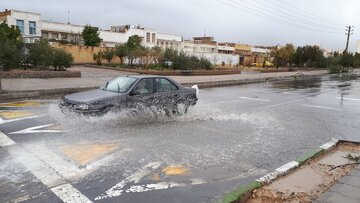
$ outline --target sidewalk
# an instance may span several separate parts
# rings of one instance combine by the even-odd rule
[[[333,186],[318,199],[314,202],[319,203],[338,203],[342,202],[351,203],[356,203],[360,202],[360,166],[358,166],[346,176]]]

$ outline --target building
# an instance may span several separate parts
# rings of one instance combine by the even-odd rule
[[[253,63],[254,57],[252,55],[252,47],[251,45],[243,44],[236,44],[235,47],[235,54],[239,55],[239,65],[242,65],[249,66]]]
[[[40,20],[41,14],[37,13],[28,12],[13,10],[6,10],[2,12],[0,12],[0,20],[1,22],[6,21],[9,26],[14,26],[18,27],[23,38],[26,43],[31,43],[35,41],[33,40],[39,39],[41,36],[41,22]]]
[[[205,58],[209,60],[214,64],[218,65],[223,64],[234,65],[238,65],[240,60],[244,60],[239,57],[240,50],[239,46],[234,43],[217,43],[214,39],[214,37],[195,37],[190,40],[184,40],[182,36],[178,35],[168,34],[159,32],[155,29],[143,27],[139,25],[135,26],[131,25],[121,25],[119,26],[111,26],[109,30],[99,30],[99,35],[102,40],[101,45],[103,47],[114,47],[120,44],[125,44],[131,36],[138,35],[142,40],[140,45],[150,48],[158,46],[164,49],[168,48],[183,52],[190,56],[196,56],[200,58]],[[8,25],[18,27],[26,43],[32,43],[41,37],[47,39],[51,42],[61,42],[61,44],[65,44],[69,43],[82,45],[83,41],[81,34],[85,26],[66,23],[48,21],[40,19],[42,14],[30,12],[14,10],[6,10],[0,13],[0,21],[6,21]]]
[[[130,36],[138,35],[142,40],[141,44],[146,47],[152,48],[153,47],[158,46],[164,49],[169,48],[178,50],[183,40],[182,36],[169,34],[161,33],[154,29],[137,26],[127,25],[121,26],[111,26],[111,30],[100,30],[99,33],[101,39],[102,37],[102,45],[106,47],[114,47],[119,44],[123,44],[127,42]]]
[[[191,40],[184,40],[181,46],[180,50],[186,54],[190,56],[196,56],[200,58],[205,58],[215,65],[227,64],[228,65],[236,65],[239,63],[239,59],[238,55],[235,54],[234,47],[226,46],[225,44],[219,45],[216,41],[215,42],[213,37],[195,37]],[[229,54],[225,52],[233,53]],[[220,47],[220,52],[219,50]]]
[[[41,36],[46,39],[49,39],[49,41],[64,41],[76,44],[81,44],[83,41],[81,35],[82,32],[84,28],[84,26],[65,23],[54,22],[46,21],[41,21]]]
[[[357,43],[357,47],[356,52],[359,53],[360,53],[360,39]]]

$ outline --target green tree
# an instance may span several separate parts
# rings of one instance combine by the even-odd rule
[[[326,61],[322,50],[317,46],[308,46],[298,47],[292,57],[292,58],[291,62],[301,67],[312,67],[325,68],[326,64]]]
[[[105,58],[108,62],[109,64],[113,58],[114,58],[115,54],[113,50],[108,48],[109,49],[107,49],[102,52],[102,56],[104,60]]]
[[[295,52],[295,49],[293,44],[286,44],[285,46],[280,48],[275,51],[272,51],[271,54],[273,58],[274,56],[274,63],[276,67],[282,66],[286,66],[287,64],[291,62],[292,57]]]
[[[51,64],[55,71],[59,70],[60,71],[65,71],[65,69],[70,67],[74,60],[73,56],[69,53],[62,49],[58,48],[54,48],[53,50],[52,63],[53,64]]]
[[[133,63],[134,61],[137,57],[139,52],[138,51],[141,47],[141,43],[142,39],[137,35],[136,35],[129,37],[129,38],[126,44],[127,50],[127,57],[129,61],[131,66],[133,66]]]
[[[120,65],[123,65],[124,61],[124,59],[127,55],[127,46],[124,44],[120,45],[117,45],[115,49],[115,54],[120,60]]]
[[[93,56],[93,60],[97,62],[96,63],[97,65],[101,65],[102,63],[103,56],[103,52],[101,51],[97,52],[99,53],[94,53]]]
[[[84,41],[84,45],[89,46],[99,46],[102,40],[99,36],[98,29],[98,28],[90,26],[91,25],[86,25],[83,30],[82,33],[82,37]]]
[[[30,46],[29,51],[28,60],[34,67],[47,68],[52,65],[53,49],[49,44],[47,40],[45,39],[40,39],[40,40],[35,42],[35,43]]]
[[[22,52],[21,50],[23,46],[23,44],[20,36],[20,32],[17,28],[13,26],[9,27],[6,22],[2,22],[0,25],[0,69],[2,69],[6,71],[12,69],[10,68],[15,68],[20,65],[22,56]]]

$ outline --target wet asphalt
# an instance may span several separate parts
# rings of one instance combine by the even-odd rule
[[[96,202],[215,202],[221,199],[224,194],[234,189],[239,185],[249,182],[300,156],[309,150],[317,147],[333,138],[360,141],[360,78],[354,74],[353,75],[327,76],[312,79],[272,82],[238,86],[206,89],[201,89],[199,103],[185,115],[168,117],[156,109],[147,109],[141,114],[121,113],[110,113],[101,118],[69,117],[63,116],[57,106],[58,100],[46,100],[42,106],[21,108],[20,111],[28,111],[41,117],[0,124],[0,130],[19,145],[28,151],[30,156],[35,156],[63,175],[66,180],[90,200]],[[0,203],[22,198],[26,202],[61,202],[60,198],[55,195],[20,162],[7,152],[7,148],[3,147],[0,151]],[[115,144],[116,149],[84,164],[79,164],[74,157],[67,156],[60,150],[62,146],[80,146],[97,144]],[[127,181],[120,195],[114,195],[101,199],[97,198],[121,181],[126,180],[150,163],[159,163],[158,167],[150,169],[136,181]],[[47,124],[54,124],[53,129],[59,129],[63,132],[50,132],[14,133],[18,131]],[[130,190],[133,186],[140,187],[160,183],[171,183],[173,187],[158,188],[153,190]],[[182,167],[186,172],[175,174],[166,174],[163,169],[170,166]],[[44,156],[44,149],[57,157]],[[18,107],[6,111],[19,111]],[[87,173],[81,173],[79,169],[84,169]],[[56,162],[59,158],[64,162]]]

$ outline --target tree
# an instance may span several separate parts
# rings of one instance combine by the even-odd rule
[[[271,56],[274,57],[274,60],[273,60],[276,67],[282,66],[286,66],[287,64],[291,62],[291,59],[293,55],[295,52],[294,45],[292,44],[286,44],[285,46],[275,50],[271,52]]]
[[[124,59],[127,55],[127,46],[124,44],[120,45],[117,45],[115,49],[115,54],[120,60],[120,65],[123,65],[124,61]]]
[[[141,47],[141,43],[142,39],[137,35],[136,35],[129,37],[129,38],[126,44],[127,50],[127,57],[129,61],[131,66],[133,66],[133,63],[136,58],[138,53],[137,52]]]
[[[64,71],[65,71],[65,69],[70,67],[73,62],[74,58],[73,57],[70,53],[67,52],[62,49],[58,48],[54,48],[53,51],[52,62],[52,66],[56,72],[57,70]]]
[[[298,47],[292,57],[292,62],[301,67],[312,67],[325,68],[326,64],[326,61],[322,50],[317,46],[310,46],[309,45],[302,47]]]
[[[102,40],[99,36],[98,29],[98,28],[90,26],[91,25],[86,25],[83,30],[82,33],[82,37],[84,41],[84,45],[89,46],[99,46]]]
[[[103,56],[103,52],[101,51],[97,52],[99,53],[94,53],[93,56],[93,60],[97,62],[96,63],[97,65],[101,65],[102,63]]]
[[[115,54],[113,50],[111,49],[107,49],[103,51],[102,54],[103,59],[105,59],[109,62],[107,63],[110,63],[112,59],[113,59]]]
[[[52,65],[53,49],[49,44],[47,40],[45,39],[40,39],[40,40],[31,45],[29,49],[28,61],[35,67],[46,68]]]
[[[10,68],[15,68],[20,65],[22,52],[21,50],[23,46],[23,44],[20,36],[20,32],[17,28],[13,26],[9,27],[6,23],[7,22],[2,22],[0,25],[0,69],[2,69],[6,71],[12,69]]]

